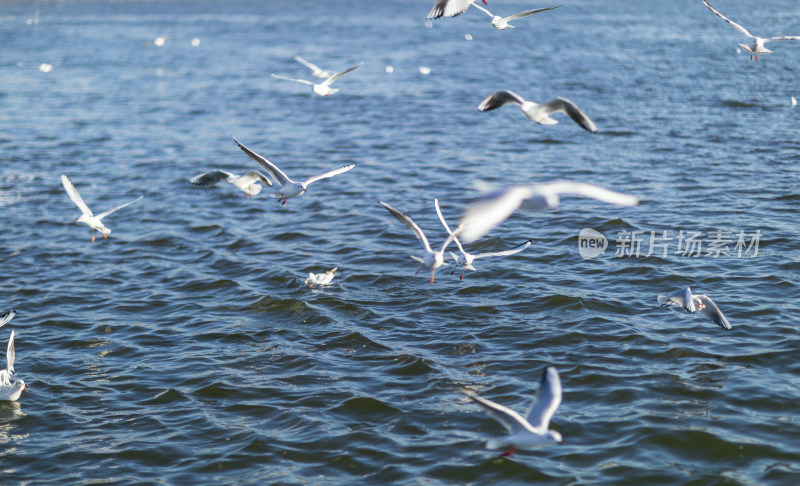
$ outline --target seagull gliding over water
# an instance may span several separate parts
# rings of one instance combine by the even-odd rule
[[[339,91],[339,88],[331,88],[330,85],[342,76],[354,70],[363,64],[363,62],[344,71],[333,74],[320,83],[315,83],[307,80],[287,77],[275,74],[271,74],[272,77],[285,80],[292,81],[312,86],[312,91],[319,96],[328,96]]]
[[[700,312],[703,316],[707,318],[724,329],[729,330],[733,328],[727,319],[715,303],[707,295],[695,294],[692,293],[690,287],[685,287],[670,296],[660,295],[657,298],[658,302],[667,307],[673,304],[677,304],[685,310],[690,313]]]
[[[92,212],[86,204],[70,179],[66,174],[62,174],[62,183],[71,200],[78,206],[83,214],[75,221],[86,224],[92,231],[91,241],[94,242],[95,238],[94,234],[95,230],[100,231],[105,239],[112,231],[103,225],[101,220],[107,216],[143,198],[143,196],[105,212],[94,216]]]
[[[561,6],[542,8],[524,11],[507,17],[502,17],[493,14],[485,8],[473,3],[474,6],[492,17],[491,24],[494,27],[499,30],[504,30],[508,28],[514,28],[515,26],[509,24],[510,21],[529,16],[538,13],[558,8]]]
[[[272,186],[272,182],[267,176],[260,172],[255,170],[250,171],[241,176],[239,176],[223,170],[214,170],[196,176],[189,180],[191,184],[199,186],[206,186],[215,185],[220,182],[224,181],[232,184],[246,194],[246,198],[259,194],[263,188],[259,182],[262,182],[268,186]]]
[[[597,128],[594,122],[573,102],[565,98],[560,97],[543,104],[538,103],[524,99],[510,90],[502,90],[494,93],[482,101],[477,109],[482,112],[493,110],[507,104],[515,104],[519,106],[527,118],[539,124],[552,125],[559,122],[550,116],[555,113],[565,113],[576,123],[589,132],[595,133]]]

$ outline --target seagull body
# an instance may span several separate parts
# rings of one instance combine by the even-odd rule
[[[426,19],[437,19],[443,16],[448,17],[455,17],[460,15],[467,10],[470,5],[473,5],[475,0],[436,0],[435,3],[428,14]],[[488,5],[487,0],[482,0],[485,5]]]
[[[12,382],[10,378],[14,373],[15,350],[14,343],[14,331],[12,331],[7,348],[7,368],[0,371],[0,401],[17,401],[23,390],[27,390],[27,386],[22,379]]]
[[[224,181],[232,184],[239,189],[245,192],[247,198],[254,196],[260,193],[262,189],[260,182],[272,187],[272,181],[265,175],[258,171],[252,170],[241,176],[238,176],[223,170],[214,170],[199,175],[192,178],[189,182],[194,185],[203,186],[215,185],[220,182]]]
[[[324,273],[319,274],[309,273],[308,277],[304,283],[309,286],[320,285],[326,285],[330,283],[333,279],[336,274],[338,267],[334,267],[334,268]]]
[[[311,177],[302,182],[296,182],[291,179],[273,163],[249,149],[234,138],[234,140],[242,151],[255,161],[275,180],[276,184],[280,186],[277,191],[271,193],[271,196],[278,198],[279,203],[282,199],[284,205],[290,199],[298,196],[306,192],[307,186],[316,181],[338,175],[348,171],[353,168],[356,164],[349,164],[323,174]]]
[[[732,326],[716,304],[707,295],[693,294],[690,287],[685,287],[670,296],[660,295],[657,298],[658,302],[667,307],[674,304],[678,305],[689,313],[699,313],[724,329],[731,330]]]
[[[457,245],[462,255],[457,255],[453,252],[449,252],[451,256],[456,262],[456,267],[462,267],[462,271],[460,279],[463,279],[463,274],[466,269],[476,271],[476,268],[471,264],[475,259],[496,256],[506,256],[518,253],[526,249],[533,243],[529,240],[522,244],[516,247],[506,251],[485,253],[475,254],[471,254],[464,250],[458,238],[454,236],[454,241]],[[438,197],[435,200],[435,206],[439,219],[448,233],[452,235],[452,232],[442,214],[438,202]],[[454,269],[451,275],[455,273]]]
[[[435,272],[444,262],[444,252],[448,245],[457,237],[460,232],[460,228],[457,228],[455,232],[451,233],[438,251],[433,251],[424,233],[418,225],[409,217],[385,202],[378,202],[383,206],[393,215],[413,231],[422,244],[425,253],[422,258],[412,255],[411,258],[420,263],[420,269],[424,266],[432,269],[430,284],[434,283]]]
[[[473,3],[474,6],[492,17],[491,24],[494,27],[499,30],[504,30],[508,28],[514,28],[514,26],[509,24],[510,21],[529,16],[538,13],[558,8],[561,6],[536,9],[524,11],[510,16],[504,17],[494,15],[488,10],[478,5]]]
[[[624,206],[630,206],[638,204],[638,199],[633,196],[616,192],[590,184],[567,181],[555,181],[548,183],[515,186],[489,194],[485,199],[469,206],[462,217],[460,224],[462,228],[460,236],[463,241],[470,242],[477,240],[506,219],[515,211],[519,209],[536,210],[549,208],[553,209],[558,207],[561,195],[578,195],[592,198],[609,203]]]
[[[323,79],[328,78],[335,74],[335,72],[322,69],[310,62],[306,60],[299,56],[295,56],[294,59],[307,67],[312,70],[312,76]]]
[[[775,41],[796,40],[800,40],[800,36],[779,36],[767,38],[758,37],[753,35],[742,26],[726,17],[711,6],[706,0],[702,0],[706,7],[713,13],[724,20],[736,29],[751,39],[751,44],[740,43],[739,46],[743,49],[751,53],[750,58],[752,60],[755,53],[755,60],[758,61],[758,55],[773,52],[765,47],[765,43]]]
[[[78,206],[83,214],[75,221],[86,224],[92,231],[92,235],[91,239],[94,243],[95,239],[94,234],[95,230],[100,231],[105,239],[112,231],[103,225],[102,219],[107,216],[143,198],[143,196],[105,212],[94,216],[92,212],[86,204],[72,182],[66,174],[62,174],[62,183],[71,200]]]
[[[489,440],[485,446],[489,449],[505,449],[503,456],[510,455],[518,449],[528,449],[552,443],[562,444],[562,437],[559,432],[549,429],[549,424],[551,419],[562,400],[562,390],[559,375],[555,367],[550,366],[544,370],[536,400],[532,404],[525,417],[504,406],[468,393],[468,397],[484,408],[492,417],[503,425],[509,433],[505,438]]]
[[[482,101],[478,107],[479,111],[490,111],[507,104],[515,104],[519,106],[527,118],[539,124],[550,125],[557,124],[559,121],[549,116],[555,113],[564,113],[584,129],[592,133],[597,131],[596,125],[576,104],[565,98],[560,97],[543,104],[538,103],[524,99],[512,91],[504,90],[494,93]]]
[[[330,85],[342,76],[358,68],[363,62],[344,71],[333,74],[320,83],[316,83],[307,80],[287,77],[274,74],[270,75],[275,78],[306,84],[312,86],[312,91],[319,96],[328,96],[339,91],[339,88],[331,88]]]
[[[0,316],[0,327],[4,326],[6,324],[14,318],[16,314],[16,310],[10,310],[1,315]]]

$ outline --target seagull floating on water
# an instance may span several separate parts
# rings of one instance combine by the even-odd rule
[[[448,17],[455,17],[460,15],[467,10],[470,6],[474,4],[475,0],[437,0],[427,15],[427,19],[437,19],[443,16]],[[488,5],[487,0],[482,0],[485,5]]]
[[[323,273],[318,274],[310,273],[308,277],[304,283],[309,286],[324,285],[330,284],[336,274],[338,267],[335,267]]]
[[[286,204],[288,199],[296,197],[306,192],[307,186],[316,181],[338,175],[348,171],[355,167],[355,164],[349,164],[323,174],[311,177],[302,182],[296,182],[291,179],[273,163],[249,149],[234,138],[235,141],[241,150],[258,163],[275,181],[280,186],[277,191],[272,192],[270,196],[278,198],[278,202],[283,201],[282,204]]]
[[[430,283],[433,284],[436,270],[444,264],[444,252],[447,247],[458,235],[461,229],[457,227],[456,231],[450,234],[443,244],[440,250],[434,252],[431,247],[424,233],[418,225],[409,217],[385,202],[378,202],[400,221],[412,230],[416,236],[422,243],[425,254],[422,258],[412,255],[410,257],[421,264],[416,273],[424,266],[432,269]]]
[[[294,59],[307,67],[312,70],[312,76],[319,78],[328,78],[335,74],[335,72],[322,69],[310,62],[306,60],[299,56],[295,56]]]
[[[706,7],[713,13],[724,20],[736,29],[751,39],[751,44],[740,43],[739,46],[750,53],[750,59],[753,60],[753,54],[755,54],[755,61],[758,61],[759,54],[765,54],[773,52],[765,47],[765,43],[775,41],[796,40],[800,40],[800,36],[779,36],[767,38],[758,37],[751,34],[742,26],[726,17],[710,5],[706,0],[702,0]]]
[[[703,316],[707,318],[724,329],[728,330],[732,329],[732,326],[715,303],[707,295],[695,294],[692,293],[690,287],[685,287],[670,296],[660,295],[657,298],[658,302],[667,307],[673,304],[677,304],[685,310],[690,313],[700,312]]]
[[[16,310],[10,310],[1,315],[0,316],[0,327],[4,326],[6,324],[14,318],[16,314]]]
[[[363,64],[363,62],[344,71],[333,74],[320,83],[316,83],[307,80],[287,77],[275,74],[271,74],[272,77],[285,80],[292,81],[312,86],[312,91],[319,96],[328,96],[339,91],[339,89],[330,87],[331,84],[344,75],[354,70]]]
[[[112,231],[104,226],[101,220],[107,216],[143,198],[141,195],[136,199],[105,212],[95,216],[86,204],[68,176],[62,173],[61,179],[64,187],[71,200],[78,206],[83,214],[75,221],[86,224],[92,231],[91,241],[94,242],[95,238],[94,234],[95,230],[99,230],[105,239]]]
[[[468,269],[476,271],[476,268],[471,264],[475,259],[496,256],[509,256],[520,252],[526,249],[533,243],[531,239],[522,244],[509,250],[497,252],[483,253],[473,255],[464,250],[458,238],[454,236],[454,241],[457,245],[462,255],[457,255],[452,252],[449,252],[451,256],[456,262],[456,267],[462,267],[462,271],[460,279],[463,279],[464,270]],[[452,235],[452,232],[442,214],[438,202],[438,197],[434,201],[437,214],[441,222],[448,233]],[[456,269],[450,274],[453,275]]]
[[[15,351],[14,338],[14,331],[12,331],[7,348],[7,368],[4,370],[0,370],[0,401],[17,401],[23,390],[27,390],[27,386],[23,380],[17,380],[13,382],[10,379],[14,372]]]
[[[462,240],[468,243],[475,241],[486,234],[496,226],[505,220],[515,211],[519,209],[533,210],[546,209],[554,209],[558,207],[561,195],[576,195],[589,197],[605,202],[622,206],[632,206],[638,204],[638,199],[633,196],[613,191],[591,184],[567,181],[556,181],[547,183],[514,186],[488,194],[484,199],[468,207],[461,219],[462,232],[459,236]]]
[[[560,97],[543,104],[538,103],[524,99],[512,91],[505,90],[494,93],[482,101],[477,109],[482,112],[493,110],[507,104],[518,104],[526,117],[539,124],[552,125],[559,122],[550,116],[555,113],[565,113],[576,123],[589,132],[595,133],[597,128],[594,122],[573,102],[565,98]]]
[[[492,439],[486,442],[487,449],[505,449],[503,456],[510,455],[518,449],[529,449],[555,442],[559,444],[563,443],[561,434],[557,431],[549,429],[550,421],[562,400],[562,390],[558,370],[551,366],[544,370],[536,400],[532,404],[525,417],[504,406],[469,393],[468,397],[483,407],[492,417],[503,425],[509,433],[506,437],[499,439]]]
[[[474,6],[492,17],[491,24],[494,27],[499,30],[504,30],[508,28],[514,28],[515,26],[509,24],[510,21],[529,16],[538,13],[558,8],[561,6],[542,8],[524,11],[507,17],[502,17],[493,14],[485,8],[477,4],[473,3]]]
[[[245,193],[247,198],[254,196],[260,193],[262,189],[260,182],[262,182],[268,186],[272,186],[272,182],[267,176],[260,172],[255,170],[250,171],[241,176],[238,176],[223,170],[214,170],[196,176],[189,180],[191,184],[199,186],[211,186],[223,181],[230,183]]]

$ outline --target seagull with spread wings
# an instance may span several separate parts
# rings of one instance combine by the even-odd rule
[[[494,93],[482,101],[478,107],[481,112],[493,110],[507,104],[514,104],[519,106],[527,118],[539,124],[550,125],[557,124],[559,121],[549,116],[556,113],[564,113],[585,130],[595,134],[597,126],[575,103],[565,98],[560,97],[546,103],[540,104],[523,98],[510,90],[502,90]]]
[[[331,88],[330,85],[338,79],[348,73],[354,70],[363,64],[363,62],[344,71],[333,74],[320,83],[316,83],[307,80],[295,78],[291,78],[273,73],[271,76],[278,79],[286,80],[309,85],[312,86],[312,91],[319,96],[329,96],[339,91],[339,88]]]
[[[254,196],[260,193],[262,189],[260,182],[262,182],[268,186],[272,186],[271,180],[261,172],[254,170],[249,171],[243,175],[239,176],[223,170],[214,170],[196,176],[189,180],[191,184],[199,186],[211,186],[223,181],[230,183],[245,193],[247,198]]]
[[[554,9],[561,7],[559,6],[527,10],[510,16],[504,17],[492,14],[489,10],[474,3],[472,4],[474,6],[492,17],[491,24],[494,27],[499,30],[504,30],[508,28],[514,28],[515,26],[509,24],[510,21],[529,16],[538,13]]]
[[[687,286],[672,295],[659,295],[657,299],[659,303],[666,307],[676,304],[691,314],[698,312],[722,328],[728,330],[732,329],[731,324],[711,298],[706,295],[700,294],[693,294],[690,287]]]
[[[70,179],[66,174],[62,174],[61,179],[64,187],[71,200],[78,206],[83,214],[75,221],[86,224],[92,231],[91,241],[94,242],[95,238],[94,234],[95,230],[100,231],[105,239],[111,233],[110,229],[104,226],[102,219],[111,214],[143,198],[143,196],[105,212],[95,216],[86,204]]]

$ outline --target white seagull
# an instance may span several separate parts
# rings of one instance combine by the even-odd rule
[[[320,83],[316,83],[307,80],[287,77],[275,74],[271,74],[272,77],[285,80],[292,81],[312,86],[312,91],[319,96],[328,96],[339,91],[339,89],[330,87],[331,84],[344,75],[354,70],[363,64],[363,62],[344,71],[333,74]]]
[[[14,318],[16,314],[16,310],[10,310],[1,315],[0,316],[0,327],[4,326],[6,324]]]
[[[310,273],[308,277],[304,283],[309,286],[322,285],[327,285],[332,281],[336,274],[338,267],[334,267],[334,268],[323,273],[318,274]]]
[[[507,104],[518,104],[526,117],[539,124],[550,125],[556,124],[559,122],[550,116],[555,113],[565,113],[576,123],[589,132],[595,133],[597,128],[594,122],[573,102],[565,98],[560,97],[543,104],[538,103],[524,99],[512,91],[505,90],[496,92],[489,96],[480,103],[478,110],[483,112],[493,110]]]
[[[214,170],[196,176],[189,180],[191,184],[199,186],[206,186],[215,185],[220,182],[224,181],[232,184],[246,194],[246,198],[259,194],[263,188],[259,182],[262,182],[268,186],[272,186],[271,180],[261,172],[254,170],[249,171],[242,176],[238,176],[223,170]]]
[[[92,235],[91,239],[94,243],[95,239],[94,234],[95,230],[99,230],[105,239],[112,231],[104,226],[101,220],[105,217],[143,198],[143,196],[105,212],[95,216],[86,204],[72,182],[66,174],[62,174],[61,179],[64,187],[71,200],[78,206],[83,214],[75,221],[86,224],[92,231]]]
[[[658,302],[667,307],[673,304],[677,304],[685,310],[690,313],[700,312],[703,316],[707,318],[724,329],[729,330],[733,328],[725,316],[708,295],[692,294],[690,287],[685,287],[674,294],[670,295],[659,295],[657,298]]]
[[[562,435],[557,431],[549,429],[550,421],[562,400],[562,389],[558,372],[555,367],[549,366],[544,370],[536,400],[531,406],[524,418],[516,412],[504,406],[472,394],[467,394],[470,398],[483,407],[492,417],[503,425],[509,432],[507,436],[501,439],[492,439],[486,442],[487,449],[505,449],[503,456],[510,455],[518,449],[529,449],[555,442],[561,445],[562,441]]]
[[[529,16],[538,13],[558,8],[561,6],[542,8],[524,11],[507,17],[501,17],[497,15],[493,15],[490,11],[478,5],[473,3],[474,6],[492,17],[491,24],[494,27],[499,30],[504,30],[508,28],[514,28],[515,26],[509,24],[510,21]]]
[[[470,5],[473,5],[475,0],[436,0],[435,3],[428,14],[426,19],[437,19],[443,16],[448,17],[455,17],[460,15],[467,10]],[[482,0],[485,5],[488,5],[487,0]]]
[[[456,262],[456,267],[462,267],[462,271],[460,279],[463,279],[464,270],[469,269],[476,272],[476,268],[471,264],[475,259],[488,257],[513,255],[522,251],[529,247],[533,242],[530,240],[509,250],[498,252],[482,253],[475,255],[471,254],[464,250],[458,238],[455,236],[454,241],[457,245],[462,255],[457,255],[452,252],[449,252],[451,256]],[[439,207],[438,198],[435,198],[435,206],[439,219],[449,234],[453,234],[444,218]],[[453,275],[456,269],[450,274]]]
[[[319,78],[327,78],[335,74],[333,71],[324,70],[315,65],[299,56],[295,56],[294,59],[307,67],[312,70],[312,76]]]
[[[393,215],[413,231],[422,244],[425,254],[422,258],[412,255],[411,258],[420,263],[417,273],[424,266],[432,269],[430,283],[433,284],[436,270],[444,264],[444,252],[447,247],[460,233],[461,229],[457,228],[455,232],[451,233],[438,251],[433,251],[424,233],[418,225],[409,217],[385,202],[379,201],[379,203],[387,209]]]
[[[623,206],[632,206],[638,204],[638,199],[634,196],[613,191],[591,184],[567,181],[553,181],[555,182],[515,186],[488,194],[484,199],[468,207],[462,217],[460,225],[463,228],[459,238],[468,243],[477,240],[506,219],[515,211],[519,209],[533,210],[546,209],[554,209],[558,207],[561,195],[577,195],[593,198],[608,203]]]
[[[751,43],[749,44],[740,43],[739,46],[750,53],[750,59],[753,60],[753,54],[755,54],[755,60],[758,61],[759,54],[765,54],[773,52],[765,47],[765,43],[775,41],[796,40],[800,40],[800,36],[779,36],[767,38],[763,38],[750,34],[744,27],[724,16],[710,5],[706,0],[702,0],[706,7],[713,13],[727,22],[736,29],[751,39]]]
[[[17,380],[11,383],[10,378],[14,371],[15,350],[14,345],[14,331],[12,331],[9,341],[7,351],[7,368],[4,370],[0,370],[0,401],[17,401],[23,390],[27,390],[27,386],[23,380]]]
[[[280,186],[277,191],[272,192],[270,196],[278,198],[278,202],[283,201],[282,204],[286,204],[289,199],[299,196],[307,191],[307,186],[316,181],[338,175],[348,171],[353,168],[356,164],[349,164],[323,174],[311,177],[302,182],[296,182],[291,179],[273,163],[249,149],[234,138],[234,140],[242,151],[259,164],[275,181]]]

